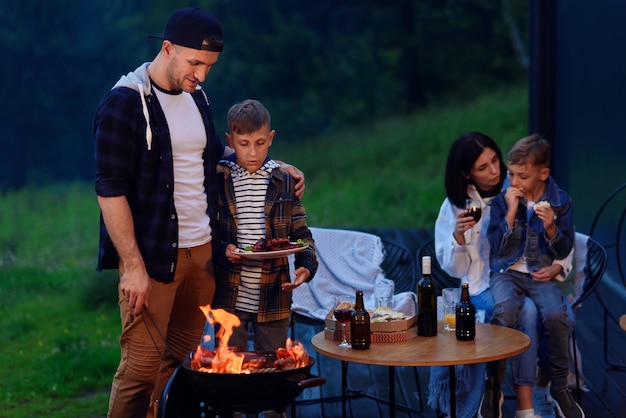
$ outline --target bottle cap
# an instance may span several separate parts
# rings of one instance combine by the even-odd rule
[[[431,257],[429,256],[423,256],[422,259],[422,274],[429,275],[431,274]]]

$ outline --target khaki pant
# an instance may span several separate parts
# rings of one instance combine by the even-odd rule
[[[215,279],[212,262],[212,247],[209,243],[198,247],[179,250],[174,282],[166,284],[152,280],[152,289],[147,308],[137,317],[132,318],[129,306],[122,294],[118,294],[122,326],[122,333],[120,339],[121,359],[113,381],[109,405],[108,418],[142,418],[155,416],[159,398],[168,380],[185,357],[196,348],[200,342],[206,319],[198,306],[211,304],[215,291]],[[120,267],[120,275],[124,271]]]

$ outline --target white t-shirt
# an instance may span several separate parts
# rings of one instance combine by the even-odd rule
[[[171,139],[174,176],[174,202],[178,218],[178,234],[179,248],[189,248],[205,244],[211,240],[210,218],[207,212],[208,206],[206,192],[204,186],[204,174],[203,155],[207,142],[205,127],[199,110],[191,94],[185,92],[175,93],[161,91],[155,87],[155,92],[166,117]]]

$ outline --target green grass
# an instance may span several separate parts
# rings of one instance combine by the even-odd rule
[[[280,126],[273,127],[278,131],[271,154],[300,168],[306,173],[307,187],[304,201],[311,226],[374,227],[432,227],[444,195],[443,182],[444,169],[449,146],[461,133],[472,130],[487,133],[499,143],[505,152],[512,143],[527,134],[526,95],[520,88],[479,98],[472,102],[427,109],[410,116],[374,122],[369,125],[333,133],[324,137],[307,141],[305,145],[297,148],[289,148],[288,139],[280,137]]]
[[[118,340],[119,322],[116,300],[117,272],[95,273],[99,214],[92,184],[74,183],[0,194],[0,369],[2,417],[17,418],[38,416],[55,417],[105,417],[109,386],[119,358]],[[306,173],[307,187],[304,200],[311,226],[431,228],[443,197],[443,174],[448,147],[461,132],[479,130],[491,135],[505,150],[516,140],[526,134],[526,94],[522,88],[481,97],[472,102],[426,109],[413,115],[388,120],[374,121],[369,125],[340,131],[294,146],[278,132],[272,153],[275,157],[294,164]]]

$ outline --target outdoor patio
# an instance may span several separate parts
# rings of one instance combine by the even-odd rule
[[[581,404],[588,418],[624,417],[626,412],[626,366],[620,370],[616,367],[612,368],[606,363],[604,354],[605,344],[608,344],[608,362],[622,364],[626,363],[623,348],[626,344],[626,332],[621,330],[616,323],[609,323],[607,328],[608,342],[604,342],[604,319],[601,301],[612,309],[617,317],[626,312],[626,290],[619,277],[614,277],[609,271],[604,277],[594,293],[576,311],[577,324],[576,336],[581,355],[585,384],[589,391],[580,393]],[[318,360],[311,373],[325,377],[328,381],[324,386],[307,389],[301,394],[295,407],[295,416],[302,418],[317,417],[341,417],[341,362],[316,354],[310,343],[311,337],[324,328],[320,326],[297,324],[295,338],[305,343],[308,350]],[[378,400],[367,397],[350,396],[347,416],[360,418],[389,416],[388,398],[389,394],[388,368],[383,366],[372,366],[350,363],[348,369],[348,385],[352,390],[375,396]],[[396,416],[400,418],[409,417],[437,417],[437,413],[427,405],[429,368],[396,367]],[[367,230],[380,236],[384,239],[401,242],[415,254],[418,248],[433,236],[428,230]],[[503,411],[506,418],[514,416],[516,405],[513,388],[507,383],[504,388],[505,400]],[[554,416],[554,411],[541,410],[544,417]],[[327,400],[321,403],[315,399],[321,396]],[[419,381],[420,391],[416,383],[416,371]],[[292,410],[288,410],[289,416],[293,416]]]

